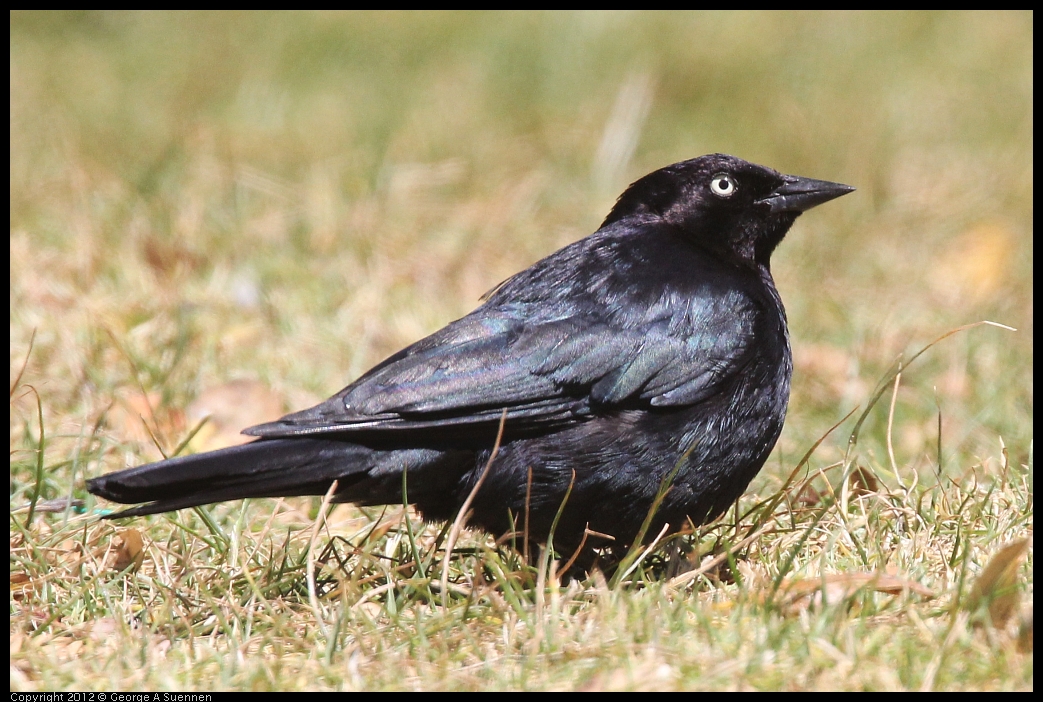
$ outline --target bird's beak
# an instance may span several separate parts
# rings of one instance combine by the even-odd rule
[[[784,176],[785,182],[768,196],[756,202],[762,204],[768,205],[772,213],[787,212],[802,212],[846,194],[855,191],[854,187],[843,184],[794,176]]]

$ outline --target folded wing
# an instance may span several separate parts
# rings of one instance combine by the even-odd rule
[[[272,423],[250,428],[246,433],[262,437],[430,429],[446,432],[446,436],[482,424],[498,424],[506,409],[508,428],[521,430],[571,424],[622,407],[667,407],[697,404],[742,368],[752,344],[755,310],[694,305],[701,317],[679,325],[675,318],[615,324],[589,324],[572,317],[533,322],[531,315],[510,315],[501,310],[482,308],[393,356],[324,403]]]

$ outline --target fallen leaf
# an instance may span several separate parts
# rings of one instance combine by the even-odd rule
[[[1023,653],[1031,653],[1033,649],[1033,613],[1030,611],[1026,617],[1022,621],[1020,625],[1017,640],[1017,646],[1019,651]]]
[[[107,566],[115,571],[121,572],[132,566],[132,571],[136,571],[142,564],[144,557],[143,538],[137,529],[129,528],[120,531],[112,541],[109,548],[106,561]]]
[[[794,499],[794,504],[805,507],[813,507],[822,503],[825,496],[825,494],[815,488],[813,484],[809,481],[805,485],[800,491]]]
[[[38,588],[38,584],[34,582],[28,574],[21,572],[10,572],[11,595],[12,599],[18,601],[28,598]]]
[[[876,493],[880,491],[880,485],[878,480],[872,472],[862,466],[858,466],[851,474],[849,478],[849,484],[851,488],[851,492],[853,496],[862,496]]]
[[[1017,587],[1017,570],[1028,548],[1028,539],[1020,539],[1001,548],[990,560],[976,580],[964,605],[967,612],[978,613],[982,607],[987,605],[989,618],[993,626],[1002,627],[1007,623],[1017,608],[1020,598],[1020,594]]]

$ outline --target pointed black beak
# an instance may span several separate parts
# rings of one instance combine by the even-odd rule
[[[794,176],[784,176],[785,182],[767,197],[761,199],[756,203],[768,205],[772,213],[785,212],[803,212],[816,206],[854,191],[854,187],[843,184]]]

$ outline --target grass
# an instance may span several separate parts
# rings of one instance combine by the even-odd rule
[[[11,14],[11,690],[572,689],[1032,689],[1032,503],[1032,15],[1027,13],[289,13],[76,13]],[[623,186],[658,166],[711,151],[727,152],[792,173],[854,184],[858,192],[802,217],[774,257],[774,272],[789,314],[796,368],[790,414],[777,450],[745,495],[722,520],[643,555],[622,582],[557,580],[550,562],[530,567],[510,545],[464,531],[445,561],[447,527],[424,525],[402,508],[323,507],[317,498],[231,503],[120,524],[101,522],[83,479],[172,452],[217,446],[242,427],[322,399],[389,354],[472,309],[481,293],[536,259],[594,230]],[[964,329],[912,357],[945,333],[983,319],[1005,324]]]

